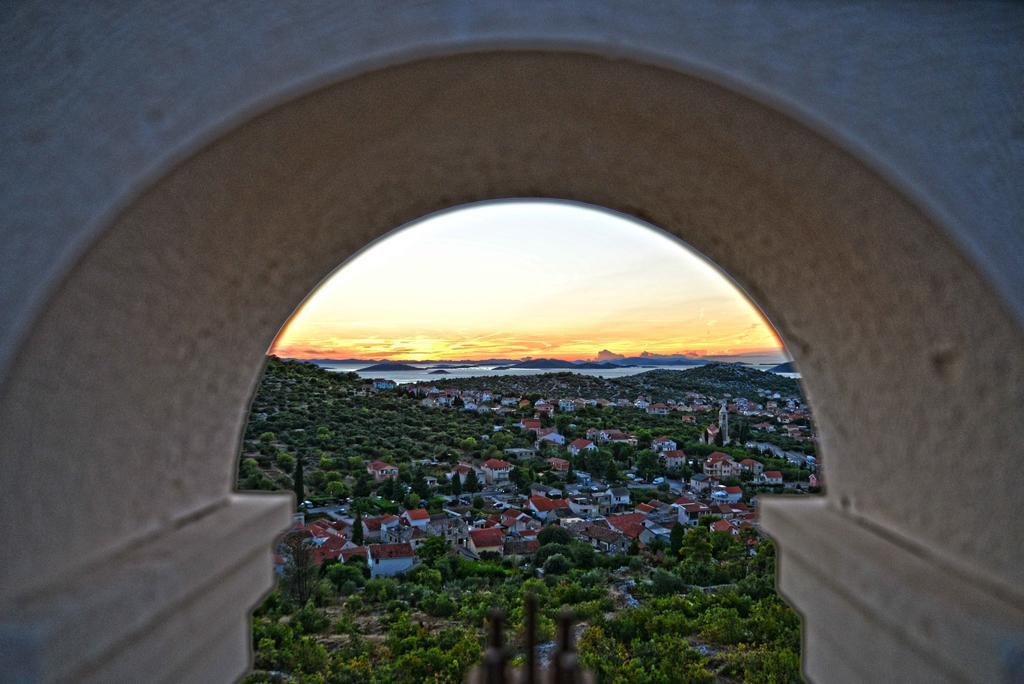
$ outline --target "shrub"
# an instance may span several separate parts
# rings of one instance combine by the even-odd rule
[[[297,631],[302,634],[320,633],[328,626],[329,622],[328,618],[309,601],[292,616],[292,623]]]
[[[537,537],[541,546],[545,546],[551,544],[567,545],[573,540],[568,531],[557,525],[550,525],[541,530]]]
[[[568,573],[572,568],[571,562],[563,555],[557,553],[547,558],[543,566],[545,574],[550,575],[558,575]]]
[[[455,614],[457,608],[453,600],[447,594],[441,593],[430,593],[422,601],[421,606],[426,613],[434,617],[446,618]]]
[[[667,596],[681,592],[685,589],[685,584],[681,578],[675,574],[658,567],[652,574],[652,593],[656,596]]]

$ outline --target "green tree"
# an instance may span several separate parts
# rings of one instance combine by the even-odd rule
[[[465,492],[472,493],[476,492],[480,490],[480,484],[475,470],[470,470],[465,479],[463,485],[463,489]]]
[[[318,633],[324,631],[329,624],[329,620],[323,612],[315,607],[312,601],[307,601],[302,608],[293,615],[291,624],[301,633],[305,634]]]
[[[429,499],[432,493],[430,487],[427,483],[425,477],[420,473],[414,480],[412,487],[412,492],[418,495],[422,501]]]
[[[362,546],[364,543],[364,537],[362,513],[362,510],[357,510],[353,525],[352,538],[352,542],[357,546]]]
[[[655,477],[661,468],[660,459],[658,455],[654,452],[649,450],[645,450],[638,453],[636,463],[637,471],[641,478],[648,481]]]
[[[313,564],[313,553],[311,544],[305,533],[297,532],[286,536],[284,540],[286,562],[283,571],[282,583],[286,593],[296,603],[304,605],[311,597],[316,577],[316,568]]]
[[[667,596],[681,592],[685,589],[685,585],[682,579],[675,574],[661,568],[656,568],[652,574],[652,592],[657,596]]]
[[[364,497],[369,496],[371,492],[371,488],[369,483],[369,479],[366,473],[362,473],[357,477],[353,492],[353,497]]]
[[[570,533],[559,525],[549,525],[539,532],[537,538],[541,546],[543,546],[554,543],[558,544],[567,545],[573,540]]]
[[[676,524],[671,530],[670,539],[670,547],[673,555],[678,556],[679,552],[682,547],[683,540],[686,533],[686,529],[684,525],[680,524]]]
[[[447,555],[449,550],[449,546],[447,542],[443,537],[437,536],[430,536],[420,545],[417,551],[418,557],[427,565],[432,566],[441,558]]]
[[[296,458],[293,476],[293,485],[297,503],[301,505],[305,498],[303,475],[303,464],[304,458],[300,455]]]
[[[451,495],[457,496],[461,495],[463,489],[461,479],[457,472],[451,478],[449,487]]]
[[[693,528],[685,535],[681,545],[682,555],[688,560],[699,563],[705,563],[710,561],[712,557],[712,547],[708,528],[703,525],[699,525]]]
[[[568,572],[573,568],[570,562],[563,554],[553,554],[544,562],[543,569],[546,575],[560,575]]]

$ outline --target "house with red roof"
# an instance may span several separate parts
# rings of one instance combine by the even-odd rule
[[[539,430],[542,426],[540,419],[523,419],[517,425],[523,429],[527,431],[534,431]]]
[[[507,509],[501,513],[498,524],[507,531],[521,532],[541,527],[539,522],[532,517],[521,511],[516,509]]]
[[[669,450],[661,451],[661,456],[664,461],[666,468],[675,470],[681,468],[686,465],[686,455],[682,450],[676,449]]]
[[[500,484],[508,481],[511,472],[514,466],[505,460],[490,458],[483,463],[481,468],[483,472],[486,484]]]
[[[651,415],[668,415],[670,408],[666,404],[658,402],[651,404],[646,407],[646,412]]]
[[[399,469],[395,466],[378,460],[367,464],[367,473],[371,475],[378,482],[383,480],[397,478],[399,474]]]
[[[414,527],[424,528],[430,523],[430,513],[425,509],[419,508],[404,511],[400,516],[405,522],[407,524]]]
[[[720,485],[713,488],[710,496],[713,503],[718,504],[724,503],[729,504],[739,502],[742,498],[742,488],[738,486],[731,486],[727,487]]]
[[[561,509],[569,509],[569,504],[567,500],[563,499],[554,499],[539,495],[534,495],[529,498],[527,506],[528,510],[532,511],[536,516],[542,520],[546,520],[551,519],[557,516],[557,511]]]
[[[363,518],[362,522],[364,538],[370,540],[381,540],[384,535],[390,530],[400,525],[400,517],[389,514],[386,514],[378,517],[369,517]]]
[[[476,470],[473,466],[465,463],[459,463],[452,467],[452,468],[448,474],[448,479],[450,480],[454,477],[459,477],[460,483],[464,484],[469,473]]]
[[[636,447],[638,441],[636,438],[621,431],[616,429],[609,429],[600,431],[599,436],[599,441],[603,443],[626,443]]]
[[[567,473],[571,468],[571,462],[568,460],[556,457],[552,457],[545,460],[555,473]]]
[[[724,519],[731,520],[748,517],[751,512],[749,507],[745,504],[741,502],[732,503],[718,504],[712,507],[712,512],[718,515]]]
[[[580,438],[570,442],[567,448],[568,452],[572,455],[577,455],[584,450],[592,451],[597,449],[596,445],[589,439]]]
[[[606,526],[588,523],[579,530],[579,538],[583,541],[588,543],[596,550],[609,554],[623,554],[627,552],[630,546],[630,539],[621,532]]]
[[[404,573],[415,566],[417,559],[411,544],[407,543],[397,543],[393,544],[372,544],[366,547],[367,551],[367,561],[371,574],[371,579],[382,576],[389,577]]]
[[[761,480],[764,484],[775,485],[783,485],[783,476],[780,470],[771,470],[769,471],[764,471],[761,476]]]
[[[644,528],[644,522],[646,519],[646,515],[642,513],[628,513],[626,514],[612,515],[606,516],[605,520],[611,528],[620,532],[631,540],[637,539]]]
[[[548,428],[541,428],[535,432],[537,445],[549,444],[564,445],[565,441],[565,437],[556,431],[558,430],[552,426]]]
[[[489,527],[491,528],[474,529],[469,531],[469,539],[467,547],[470,552],[478,558],[484,553],[495,553],[502,556],[504,552],[504,535],[501,529],[497,527]]]
[[[720,431],[718,425],[714,424],[710,424],[705,430],[700,441],[705,444],[714,444]]]
[[[760,476],[764,470],[763,464],[753,459],[747,458],[739,461],[739,466],[742,472],[748,472],[754,475],[755,478]]]
[[[684,525],[695,526],[700,518],[711,514],[711,507],[703,503],[691,501],[677,506],[678,513],[677,518],[679,523]]]
[[[317,520],[309,525],[294,525],[289,534],[299,533],[304,537],[303,543],[311,552],[311,564],[318,566],[329,560],[334,560],[340,557],[342,549],[346,544],[346,537],[333,526],[330,522]]]
[[[737,536],[741,533],[738,527],[725,520],[719,520],[710,524],[709,528],[711,532],[720,532],[729,534],[733,536]]]
[[[740,471],[739,465],[729,455],[722,452],[715,451],[706,459],[703,465],[704,473],[712,477],[723,479],[735,477],[739,477]]]
[[[348,562],[354,555],[365,560],[369,554],[366,546],[362,546],[348,545],[347,548],[342,549],[339,556],[339,560],[343,563]]]

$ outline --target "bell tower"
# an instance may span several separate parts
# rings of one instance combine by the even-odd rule
[[[730,439],[728,429],[728,413],[726,401],[723,401],[719,413],[719,421],[718,421],[720,433],[722,436],[722,444],[727,446],[730,442]]]

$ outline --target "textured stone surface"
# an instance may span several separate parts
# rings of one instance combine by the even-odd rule
[[[19,180],[0,197],[6,229],[4,249],[13,262],[0,272],[0,376],[35,313],[68,269],[115,214],[170,167],[236,124],[291,97],[364,70],[424,56],[479,50],[544,47],[634,58],[709,77],[794,114],[859,153],[944,220],[944,227],[965,244],[1020,315],[1024,315],[1024,238],[1020,230],[1024,199],[1015,189],[1024,186],[1024,93],[1011,85],[1024,82],[1024,9],[1009,3],[960,4],[850,2],[839,8],[832,4],[736,2],[636,3],[625,0],[550,3],[542,0],[462,2],[394,1],[382,12],[375,4],[300,2],[165,3],[149,0],[98,7],[80,3],[20,2],[0,14],[0,32],[7,46],[0,67],[5,112],[0,128],[7,143],[1,165],[6,178]]]
[[[79,619],[74,598],[64,602],[65,616],[19,609],[145,540],[169,539],[229,500],[242,424],[266,348],[298,302],[339,263],[386,232],[423,214],[478,199],[548,196],[594,203],[644,218],[692,244],[727,270],[775,323],[803,372],[829,469],[828,512],[935,568],[940,594],[964,582],[975,608],[995,599],[1021,615],[1021,555],[1013,468],[1024,388],[1021,198],[1009,189],[1021,185],[1020,90],[992,86],[1020,81],[1020,9],[989,4],[960,9],[862,4],[839,10],[787,4],[644,6],[598,3],[393,4],[387,12],[257,3],[212,8],[138,4],[122,11],[21,4],[3,17],[12,48],[2,67],[5,89],[4,246],[0,258],[0,450],[5,480],[18,484],[0,502],[5,544],[19,551],[0,565],[0,610],[20,617],[6,633],[9,645],[47,625],[59,632]],[[892,639],[889,655],[865,663],[831,626],[847,614],[856,640],[867,641],[877,624],[896,635],[903,629],[878,601],[849,601],[831,576],[885,581],[890,558],[870,557],[849,576],[840,552],[814,556],[815,540],[791,534],[786,502],[776,502],[769,523],[783,540],[783,586],[789,556],[798,575],[841,598],[818,606],[815,592],[786,591],[805,612],[812,673],[855,672],[922,657],[921,639]],[[183,661],[162,663],[160,677],[190,679],[204,663],[242,663],[244,601],[190,645],[194,599],[139,595],[139,611],[167,610],[167,633],[133,632],[122,650],[102,651],[100,634],[82,648],[105,652],[103,666],[69,661],[62,668],[116,678],[151,669],[155,645],[182,634]],[[237,577],[270,569],[261,556],[278,522],[241,534]],[[211,538],[168,554],[185,581],[190,553],[210,550]],[[945,678],[963,677],[955,650],[933,665]],[[61,519],[59,559],[37,522]],[[965,642],[984,657],[998,658],[982,630]],[[17,651],[29,666],[46,650],[40,641]],[[195,595],[214,602],[217,587],[206,584]]]
[[[772,530],[781,549],[778,570],[780,592],[802,609],[805,624],[814,638],[806,652],[806,674],[815,681],[865,681],[874,673],[887,672],[889,681],[914,682],[962,681],[1015,682],[1024,677],[1024,613],[1016,596],[992,590],[952,567],[929,548],[903,545],[861,521],[833,509],[825,499],[773,499],[765,503],[762,522]]]
[[[234,495],[223,505],[148,540],[139,540],[136,544],[89,567],[77,567],[75,575],[42,591],[25,594],[6,604],[0,624],[0,670],[8,681],[133,681],[140,672],[170,671],[178,667],[192,667],[193,652],[212,645],[219,632],[236,632],[246,609],[272,587],[270,537],[291,521],[292,499],[286,495]],[[199,642],[192,648],[181,648],[180,641],[194,634]]]

